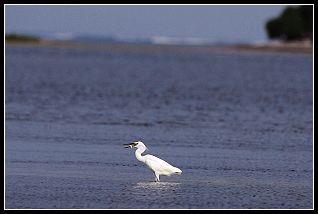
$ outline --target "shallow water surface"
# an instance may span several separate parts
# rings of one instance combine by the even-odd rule
[[[313,190],[312,173],[312,59],[310,55],[215,53],[201,54],[197,53],[149,52],[91,50],[85,49],[49,48],[30,46],[14,46],[6,45],[5,142],[5,208],[105,208],[109,209],[154,208],[202,209],[227,208],[312,208]],[[123,148],[122,144],[141,139],[149,148],[148,153],[155,155],[180,168],[183,172],[181,176],[161,177],[161,183],[155,183],[153,174],[135,158],[133,150]]]

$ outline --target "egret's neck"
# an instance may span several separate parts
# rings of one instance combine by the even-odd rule
[[[138,160],[142,162],[145,162],[145,158],[141,155],[146,149],[146,147],[142,147],[138,148],[135,152],[135,155]]]

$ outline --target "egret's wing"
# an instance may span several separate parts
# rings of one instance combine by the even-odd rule
[[[168,175],[175,172],[175,167],[174,167],[165,161],[152,155],[146,155],[144,156],[146,160],[145,162],[151,170],[156,171],[154,172],[159,172],[160,174],[164,174]]]

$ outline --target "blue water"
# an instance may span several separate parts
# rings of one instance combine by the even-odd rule
[[[313,208],[313,153],[312,124],[313,88],[312,55],[265,53],[245,53],[182,51],[178,49],[162,49],[158,46],[145,50],[143,45],[132,49],[123,45],[116,49],[61,48],[15,45],[6,45],[5,54],[5,208],[142,208],[194,208],[198,209],[231,208]],[[149,147],[148,153],[155,155],[180,168],[183,172],[181,176],[161,177],[161,183],[154,182],[154,175],[141,163],[137,161],[132,150],[123,148],[122,144],[141,139]]]

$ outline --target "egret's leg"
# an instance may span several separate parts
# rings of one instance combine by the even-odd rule
[[[158,173],[154,173],[156,178],[156,182],[159,182],[160,181],[159,176],[159,174]]]

